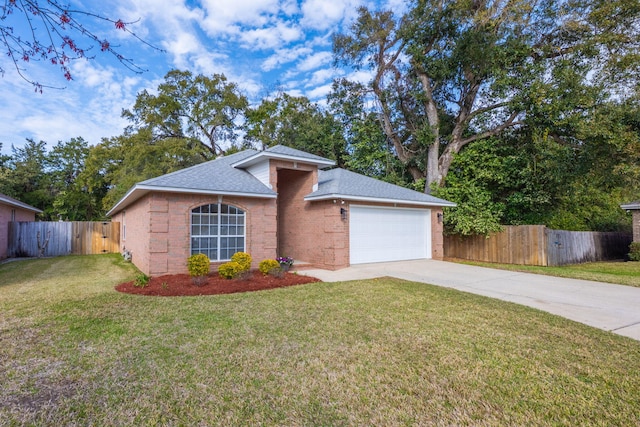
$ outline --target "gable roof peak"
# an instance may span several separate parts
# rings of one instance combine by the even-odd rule
[[[270,159],[276,159],[294,161],[317,165],[320,168],[335,166],[335,161],[300,150],[282,145],[275,145],[264,150],[256,152],[255,154],[239,161],[231,165],[236,168],[245,168]],[[250,152],[254,150],[246,150]]]

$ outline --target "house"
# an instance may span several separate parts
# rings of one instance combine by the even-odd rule
[[[284,146],[276,146],[263,151],[247,150],[138,183],[107,213],[111,218],[121,224],[121,248],[131,253],[134,264],[148,275],[186,273],[186,259],[192,254],[205,253],[214,264],[226,261],[238,250],[252,254],[255,263],[280,256],[289,256],[317,267],[335,270],[359,263],[443,257],[443,238],[442,207],[456,205],[450,202],[338,168],[323,170],[334,166],[334,161]]]
[[[640,242],[640,200],[626,204],[620,206],[621,208],[632,212],[632,220],[633,238],[633,242]]]
[[[12,198],[3,194],[0,194],[0,259],[4,259],[7,258],[8,251],[9,229],[9,222],[28,221],[35,221],[35,215],[42,212],[41,210]]]

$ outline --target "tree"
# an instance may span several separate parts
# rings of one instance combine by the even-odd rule
[[[120,19],[113,19],[87,10],[73,9],[68,4],[55,0],[40,1],[36,0],[6,0],[0,8],[0,43],[5,49],[5,53],[18,74],[38,91],[42,92],[42,87],[52,87],[33,80],[27,76],[24,66],[33,61],[40,61],[59,67],[66,80],[72,80],[70,62],[77,59],[94,59],[97,49],[114,57],[129,70],[139,73],[145,71],[133,59],[125,57],[110,41],[101,37],[94,23],[107,22],[114,26],[116,30],[125,32],[138,41],[156,50],[161,50],[145,41],[129,29],[134,22],[125,22]],[[0,65],[0,73],[4,75],[5,69]]]
[[[136,133],[105,139],[99,144],[91,148],[86,160],[86,167],[78,178],[78,183],[90,193],[100,194],[100,212],[103,216],[136,183],[197,164],[203,161],[201,151],[185,145],[183,139],[167,138],[151,144],[152,138],[149,129],[143,129]]]
[[[262,149],[279,144],[298,149],[335,160],[338,166],[344,166],[347,160],[344,145],[344,141],[333,116],[305,97],[295,97],[285,93],[279,93],[275,97],[263,99],[260,105],[247,111],[247,120],[245,128],[245,140],[254,144],[259,145]]]
[[[591,99],[581,99],[582,95],[602,94],[602,84],[620,95],[623,84],[637,83],[639,31],[640,6],[636,0],[588,1],[499,2],[462,0],[445,2],[434,0],[415,0],[406,16],[397,19],[391,11],[372,12],[362,6],[349,33],[336,36],[333,41],[336,62],[359,68],[368,68],[374,73],[370,86],[377,101],[385,134],[392,143],[396,154],[416,181],[426,178],[425,192],[430,192],[432,187],[443,185],[455,155],[469,144],[524,126],[537,107],[552,104],[568,96],[573,104],[570,113],[579,111],[583,114],[595,102]],[[568,112],[556,108],[554,118],[560,118]]]
[[[90,191],[79,179],[86,167],[86,160],[90,150],[88,142],[81,137],[77,137],[65,142],[58,142],[47,155],[48,171],[54,196],[52,207],[51,217],[71,221],[86,221],[102,219],[101,202],[105,192],[99,191]]]
[[[45,219],[50,219],[54,194],[50,177],[47,172],[48,162],[45,141],[36,142],[31,139],[27,139],[27,143],[22,147],[12,147],[12,156],[0,173],[0,192],[42,210]]]
[[[157,95],[153,95],[145,90],[138,94],[133,110],[123,110],[123,116],[133,123],[126,130],[127,135],[144,130],[148,131],[151,137],[149,143],[153,144],[163,140],[180,140],[188,150],[197,150],[204,161],[226,153],[237,137],[237,133],[249,101],[241,94],[236,84],[228,82],[224,75],[216,74],[210,77],[202,75],[193,76],[189,71],[171,70],[165,77],[165,82],[159,85]]]
[[[349,81],[345,79],[337,79],[332,86],[332,91],[327,95],[328,111],[333,117],[344,140],[344,144],[347,155],[344,167],[355,172],[405,186],[403,175],[403,169],[394,155],[380,124],[379,115],[368,107],[368,89],[362,84]]]

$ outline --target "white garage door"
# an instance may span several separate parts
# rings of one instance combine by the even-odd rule
[[[431,258],[431,238],[430,209],[387,208],[350,205],[350,263],[354,264],[427,258]]]

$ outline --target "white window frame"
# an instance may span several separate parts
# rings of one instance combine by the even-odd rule
[[[208,256],[211,262],[228,261],[235,252],[246,252],[246,212],[239,207],[219,202],[197,206],[190,210],[190,255],[202,253]],[[209,212],[200,212],[204,207],[215,207],[215,213],[209,208]],[[236,244],[229,248],[227,239],[235,239]],[[201,240],[196,248],[194,248],[195,239],[207,239],[206,243]],[[237,245],[237,239],[241,239],[242,245]],[[235,230],[235,234],[230,234],[230,230]],[[241,226],[242,233],[237,233]],[[193,234],[197,230],[200,234]],[[225,240],[227,244],[223,247]],[[211,255],[215,252],[215,256]]]

